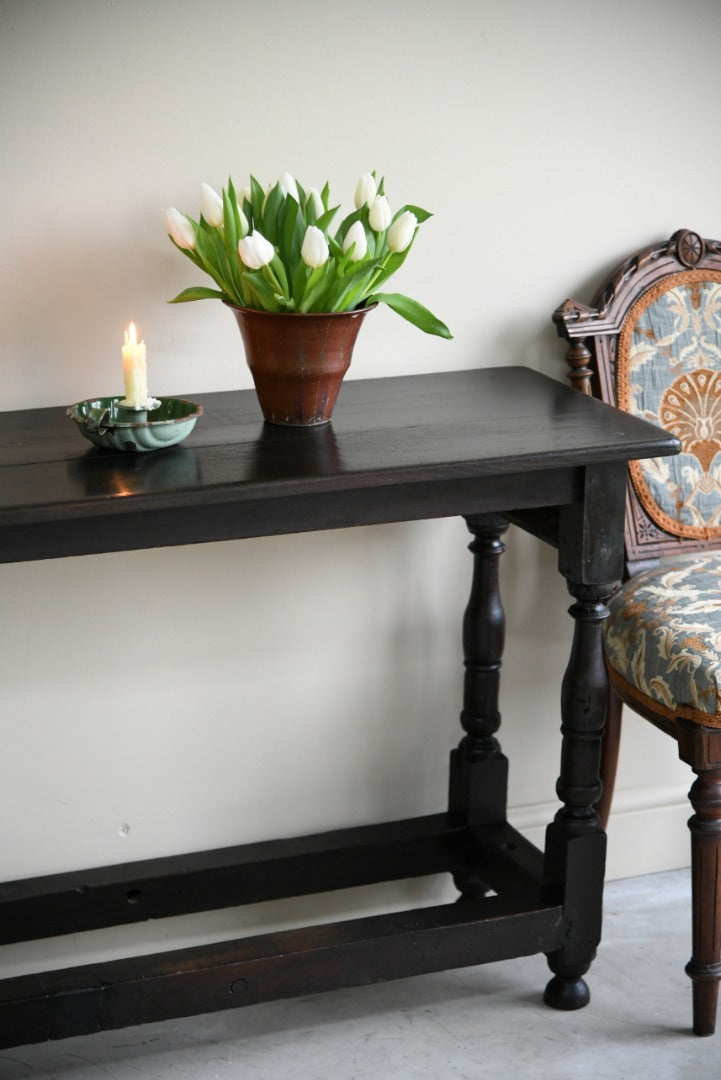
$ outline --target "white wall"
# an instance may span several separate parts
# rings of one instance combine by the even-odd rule
[[[0,95],[4,144],[0,172],[0,409],[55,405],[119,391],[122,329],[134,318],[148,344],[152,392],[181,395],[251,386],[237,329],[230,314],[214,302],[169,307],[165,300],[199,278],[164,235],[160,209],[169,203],[194,212],[200,183],[274,177],[287,168],[308,185],[327,180],[347,206],[358,174],[374,167],[385,175],[392,202],[418,202],[434,211],[396,285],[435,309],[456,334],[450,343],[421,334],[384,309],[366,322],[356,348],[352,378],[523,363],[563,379],[563,354],[549,321],[553,308],[570,293],[584,299],[617,258],[682,226],[719,236],[721,151],[716,113],[721,95],[718,0],[545,0],[389,0],[342,5],[321,0],[205,3],[0,0]],[[0,761],[0,845],[5,879],[443,809],[448,751],[460,735],[460,616],[471,578],[464,523],[453,520],[1,567],[0,692],[4,746]],[[538,840],[553,812],[559,748],[557,692],[569,645],[568,600],[551,552],[513,531],[502,572],[508,620],[503,742],[511,758],[511,819]],[[627,722],[608,864],[612,877],[686,864],[686,775],[671,742],[632,716]],[[5,971],[124,947],[139,934],[145,948],[287,917],[281,906],[4,950]],[[415,884],[393,891],[394,900],[436,896],[440,887]],[[365,895],[330,901],[351,912],[370,902]],[[318,899],[301,904],[308,919],[323,915]]]

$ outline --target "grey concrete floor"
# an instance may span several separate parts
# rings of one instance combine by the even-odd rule
[[[690,887],[688,870],[609,883],[606,888],[604,939],[589,977],[593,997],[587,1009],[563,1014],[546,1008],[539,999],[548,974],[543,957],[534,957],[177,1021],[0,1052],[0,1079],[15,1080],[61,1077],[65,1080],[230,1080],[241,1077],[275,1080],[385,1080],[389,1078],[552,1078],[558,1080],[721,1077],[721,1036],[699,1039],[690,1034],[691,986],[683,971],[690,949]]]

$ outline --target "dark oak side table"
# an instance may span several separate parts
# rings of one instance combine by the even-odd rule
[[[345,383],[332,425],[309,431],[264,425],[252,391],[200,396],[206,413],[184,445],[148,455],[108,453],[85,444],[62,408],[0,413],[0,561],[8,562],[460,515],[470,528],[474,568],[470,598],[463,620],[465,677],[461,741],[451,754],[447,810],[419,818],[28,879],[0,885],[0,944],[428,874],[450,873],[459,892],[459,902],[0,980],[0,1048],[543,952],[553,973],[544,1000],[558,1008],[577,1008],[589,1001],[585,975],[600,939],[605,837],[592,806],[600,794],[598,770],[606,691],[600,632],[612,586],[621,575],[626,461],[678,452],[669,434],[525,368],[492,369]],[[558,565],[572,595],[573,643],[561,693],[562,741],[558,809],[541,852],[506,822],[507,761],[498,745],[498,690],[505,623],[498,588],[498,561],[509,520],[558,548]]]

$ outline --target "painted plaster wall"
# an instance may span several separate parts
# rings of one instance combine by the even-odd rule
[[[134,318],[148,345],[151,392],[180,395],[251,386],[234,320],[218,303],[167,306],[176,291],[201,279],[165,238],[160,208],[170,204],[195,212],[200,182],[274,178],[287,168],[308,185],[330,179],[333,193],[349,207],[358,174],[373,168],[385,174],[391,203],[416,202],[434,211],[396,285],[435,309],[455,333],[452,343],[426,337],[383,308],[361,330],[350,378],[524,363],[562,380],[565,367],[549,314],[569,294],[588,300],[596,282],[623,254],[683,227],[719,236],[721,151],[716,114],[721,91],[718,1],[452,0],[441,7],[423,0],[343,5],[328,2],[206,3],[75,0],[54,4],[0,0],[0,91],[3,157],[0,173],[0,409],[62,404],[121,389],[120,346],[123,328]],[[435,811],[444,805],[447,753],[457,740],[460,703],[460,620],[471,572],[463,522],[452,520],[0,567],[3,618],[0,624],[0,845],[5,879]],[[568,600],[551,553],[512,529],[502,571],[509,628],[503,694],[503,744],[511,759],[511,819],[539,841],[552,814],[558,762],[558,689],[569,645]],[[610,877],[686,864],[686,773],[670,743],[632,715],[627,722],[611,836]],[[2,950],[5,971],[127,949],[138,933],[144,948],[286,920],[291,908],[281,905]],[[301,902],[302,918],[363,909],[377,897],[364,894]],[[435,898],[443,888],[437,881],[388,889],[392,902]]]

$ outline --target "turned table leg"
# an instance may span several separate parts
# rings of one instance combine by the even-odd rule
[[[607,694],[607,682],[602,655],[601,624],[609,614],[604,602],[610,589],[569,582],[569,589],[577,599],[569,611],[575,622],[571,657],[563,681],[561,706],[563,738],[560,775],[556,791],[564,804],[547,830],[544,881],[545,892],[550,899],[563,903],[567,937],[562,948],[548,955],[548,963],[554,975],[545,990],[544,1001],[555,1008],[569,1010],[583,1007],[590,1000],[590,992],[583,978],[593,960],[600,937],[606,838],[594,807],[600,795],[599,767]]]
[[[505,618],[499,591],[499,559],[505,548],[500,538],[508,527],[508,521],[497,515],[466,517],[467,525],[474,538],[468,546],[475,559],[470,598],[463,618],[464,680],[463,708],[460,719],[465,735],[451,755],[449,805],[450,812],[462,815],[468,825],[485,824],[506,821],[508,763],[495,736],[500,724],[498,701],[500,672],[505,632]],[[487,891],[486,885],[469,871],[455,876],[455,883],[464,897],[481,896]]]

